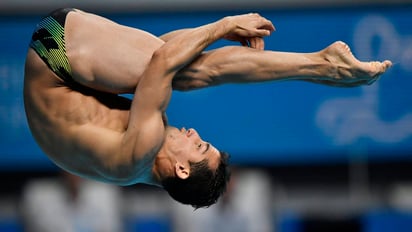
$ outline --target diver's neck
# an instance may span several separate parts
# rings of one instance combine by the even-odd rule
[[[156,156],[156,157],[153,164],[151,173],[151,177],[147,179],[148,184],[154,185],[157,186],[162,187],[162,186],[161,182],[166,178],[172,176],[174,176],[174,160],[172,155],[170,155],[170,151],[163,146],[162,147]]]

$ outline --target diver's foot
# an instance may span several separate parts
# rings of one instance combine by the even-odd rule
[[[356,59],[350,50],[349,46],[343,42],[339,41],[332,44],[320,52],[320,54],[323,58],[325,60],[331,64],[330,74],[328,80],[319,80],[322,81],[331,82],[330,84],[334,83],[334,85],[339,86],[345,86],[349,87],[368,84],[371,84],[377,80],[392,64],[392,62],[388,60],[381,62],[374,61],[372,62],[362,62]]]

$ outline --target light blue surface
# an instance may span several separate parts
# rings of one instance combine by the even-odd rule
[[[337,40],[343,40],[351,46],[354,53],[362,60],[374,60],[391,59],[396,65],[373,86],[348,89],[326,87],[302,82],[285,82],[245,85],[231,85],[184,93],[174,93],[168,112],[170,123],[180,127],[195,127],[204,138],[232,155],[232,162],[240,164],[261,164],[266,165],[296,163],[340,162],[355,158],[368,158],[372,160],[408,158],[412,150],[412,95],[410,91],[412,83],[412,7],[390,7],[386,8],[373,8],[270,11],[258,11],[263,15],[273,21],[278,30],[266,42],[266,49],[285,51],[309,52],[318,50]],[[31,136],[26,124],[22,99],[23,68],[25,55],[32,30],[40,17],[0,17],[0,98],[0,168],[48,167],[52,166],[36,145]],[[158,35],[177,28],[192,27],[211,22],[224,16],[241,12],[199,12],[174,14],[106,15],[119,23],[144,29]],[[212,47],[225,45],[228,43],[220,42]]]

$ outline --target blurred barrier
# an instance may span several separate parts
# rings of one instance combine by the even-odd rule
[[[372,210],[356,217],[344,218],[338,218],[331,216],[317,217],[307,218],[301,214],[301,216],[291,215],[287,213],[277,221],[278,225],[276,232],[320,232],[339,231],[362,232],[407,232],[412,231],[412,214],[409,212],[405,212],[387,209],[379,209],[377,210]]]
[[[363,218],[364,232],[383,232],[396,231],[403,232],[412,231],[412,212],[405,212],[387,209],[379,209],[381,210],[376,210],[366,214]]]

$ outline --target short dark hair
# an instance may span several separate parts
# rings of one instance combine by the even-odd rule
[[[208,158],[196,163],[190,163],[190,174],[188,178],[184,179],[174,176],[165,178],[162,182],[163,187],[173,199],[183,204],[189,204],[196,209],[201,208],[206,208],[217,202],[218,198],[226,191],[226,187],[230,177],[230,172],[228,164],[229,155],[225,152],[220,152],[220,162],[216,170],[212,171],[208,165]]]

